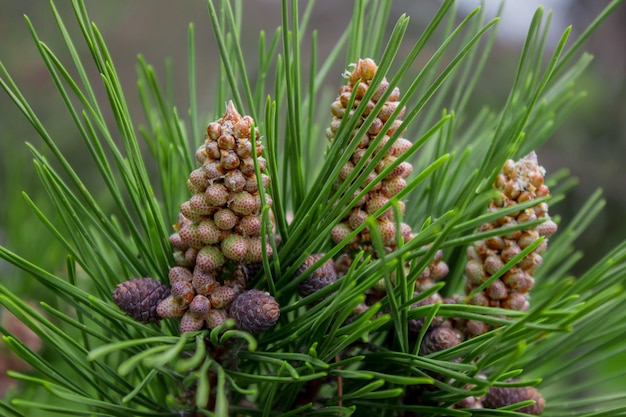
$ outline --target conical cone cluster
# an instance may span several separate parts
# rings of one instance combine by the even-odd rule
[[[163,300],[156,309],[161,318],[181,317],[180,328],[182,332],[198,330],[204,327],[214,328],[230,317],[229,306],[241,294],[246,292],[249,271],[255,271],[264,251],[271,257],[273,248],[268,243],[263,247],[261,236],[261,192],[267,204],[271,204],[271,197],[264,192],[269,183],[269,177],[263,173],[267,164],[262,156],[263,148],[257,131],[252,131],[253,119],[249,116],[241,116],[230,102],[223,117],[208,126],[205,141],[196,152],[196,158],[200,166],[190,173],[187,186],[194,195],[180,206],[181,212],[170,241],[175,250],[174,257],[178,265],[170,269],[169,276],[171,295]],[[255,146],[257,159],[261,174],[261,188],[259,188],[254,166],[252,140]],[[272,308],[279,308],[276,303]]]
[[[385,100],[374,121],[363,137],[358,138],[358,145],[350,159],[343,167],[339,176],[337,186],[342,185],[370,150],[370,146],[381,133],[383,138],[368,158],[374,158],[386,143],[389,148],[365,181],[365,185],[372,184],[376,176],[395,163],[395,167],[383,178],[373,185],[372,189],[365,195],[331,231],[331,239],[338,244],[365,222],[368,217],[372,216],[407,186],[406,179],[411,173],[413,168],[410,162],[404,161],[397,164],[397,159],[413,145],[406,138],[399,138],[389,145],[391,137],[400,127],[406,108],[401,108],[396,119],[383,131],[383,127],[393,113],[399,107],[400,90],[394,87],[385,98],[386,93],[389,89],[389,83],[384,77],[378,85],[371,84],[379,67],[371,58],[357,60],[352,71],[346,74],[347,84],[340,88],[336,99],[331,105],[332,120],[326,132],[328,139],[333,141],[343,117],[355,117],[355,110],[364,99],[370,88],[375,90],[366,105],[366,109],[357,122],[358,129],[380,101]],[[366,250],[376,255],[371,249],[372,239],[370,228],[366,226],[345,248],[345,253],[339,256],[335,261],[329,260],[299,285],[298,289],[302,296],[307,296],[329,284],[347,272],[351,264],[354,251]],[[406,243],[413,237],[412,228],[406,223],[400,223],[401,230],[396,230],[397,220],[391,207],[375,217],[376,225],[388,252],[395,250],[398,244],[397,233],[398,231]],[[447,275],[448,267],[442,259],[442,254],[440,250],[430,265],[423,272],[416,282],[416,291],[420,292],[433,285],[435,281]],[[366,310],[385,295],[385,286],[383,280],[366,292],[366,300],[355,309],[355,315]],[[316,254],[310,256],[299,269],[295,276],[300,275],[323,255]],[[348,107],[353,93],[355,97],[352,107]],[[400,201],[400,208],[404,213],[404,203]],[[355,141],[357,131],[352,133]],[[360,188],[355,194],[362,193]]]
[[[497,307],[523,311],[529,309],[528,292],[534,285],[533,273],[542,263],[541,254],[547,249],[547,238],[557,231],[557,225],[549,217],[547,204],[543,202],[481,226],[480,231],[487,231],[543,218],[547,220],[535,227],[505,234],[476,242],[468,249],[468,261],[465,268],[466,294],[470,294],[524,249],[541,237],[546,237],[536,248],[483,290],[472,296],[467,302],[474,305]],[[489,203],[489,210],[493,211],[549,195],[549,189],[544,183],[545,170],[539,164],[534,152],[516,162],[508,159],[493,186],[498,192],[498,197]],[[479,320],[448,319],[442,322],[438,320],[433,321],[433,328],[440,325],[454,328],[467,339],[488,332],[490,326]],[[423,305],[442,300],[435,295],[426,300]],[[444,303],[458,303],[462,301],[458,298],[443,300]],[[424,338],[429,339],[429,333],[435,329],[430,329]]]
[[[533,275],[542,262],[542,253],[546,250],[549,236],[556,232],[558,226],[549,218],[547,202],[543,202],[536,205],[503,217],[481,226],[480,231],[486,231],[515,225],[538,219],[547,219],[538,226],[504,234],[476,242],[468,249],[468,261],[465,269],[467,294],[485,282],[508,262],[539,238],[546,237],[536,248],[483,290],[470,299],[469,304],[498,307],[522,311],[528,310],[529,305],[527,293],[534,285]],[[489,204],[490,211],[512,206],[549,195],[549,189],[544,183],[545,170],[538,163],[536,154],[533,152],[518,161],[508,160],[494,183],[494,187],[498,192],[498,197]]]
[[[487,231],[543,218],[547,219],[538,226],[504,234],[474,243],[468,250],[469,261],[466,265],[466,294],[470,294],[523,250],[542,236],[546,238],[537,247],[491,284],[468,300],[470,304],[504,308],[525,311],[529,306],[527,294],[534,284],[533,274],[542,262],[541,254],[547,249],[547,238],[557,231],[557,225],[549,217],[547,204],[543,202],[481,226],[480,231]],[[516,162],[508,159],[493,185],[498,195],[489,205],[490,212],[549,195],[549,189],[544,183],[545,170],[539,164],[534,152]],[[454,347],[465,339],[477,336],[488,331],[490,327],[482,321],[451,318],[445,319],[435,317],[420,346],[420,354],[425,355]],[[468,397],[451,408],[497,408],[528,400],[536,400],[535,404],[517,411],[538,416],[543,410],[545,402],[540,393],[533,387],[491,387],[485,397]],[[434,294],[413,307],[437,303],[461,303],[460,297],[442,299],[438,294]],[[410,321],[414,331],[420,331],[423,319]]]
[[[367,217],[375,213],[393,197],[406,187],[406,179],[412,171],[412,165],[406,161],[399,164],[369,192],[351,210],[342,221],[333,228],[331,236],[335,243],[339,243],[365,221]],[[336,100],[331,106],[332,120],[327,132],[328,139],[333,140],[342,118],[351,116],[369,88],[378,67],[373,60],[368,58],[358,60],[348,78],[348,84],[342,87]],[[367,133],[359,140],[359,144],[351,158],[344,166],[339,177],[340,183],[346,180],[366,153],[370,145],[381,132],[384,124],[399,105],[399,90],[395,88],[385,102]],[[385,155],[370,174],[366,184],[370,184],[378,174],[388,167],[403,153],[411,147],[411,142],[403,138],[399,138],[391,146]],[[377,224],[385,245],[392,251],[396,246],[396,223],[394,219],[393,210],[390,208],[377,217]],[[372,86],[376,90],[357,126],[360,126],[389,87],[389,83],[384,78],[378,86]],[[368,246],[372,240],[368,229],[364,229],[351,243],[351,247],[360,248]],[[403,108],[394,122],[384,134],[381,145],[387,143],[394,132],[399,128],[405,109]],[[406,242],[411,238],[411,227],[403,223],[401,233]],[[352,108],[346,108],[354,91],[356,98]],[[400,203],[402,211],[405,205]]]

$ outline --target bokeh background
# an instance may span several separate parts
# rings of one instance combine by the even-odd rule
[[[573,216],[591,193],[602,187],[608,205],[577,244],[587,255],[579,266],[580,272],[626,237],[626,173],[623,160],[626,148],[626,3],[622,5],[589,40],[584,49],[596,57],[580,81],[580,87],[588,94],[539,152],[540,160],[550,173],[567,167],[580,184],[570,192],[566,203],[559,204],[550,212],[566,221]],[[187,27],[191,21],[195,25],[198,60],[198,98],[201,115],[213,111],[217,54],[205,1],[137,0],[86,0],[88,11],[102,33],[114,59],[133,115],[139,124],[143,118],[136,92],[136,64],[138,53],[155,66],[157,73],[164,75],[166,58],[170,60],[174,83],[170,91],[183,113],[187,108]],[[62,150],[83,175],[87,186],[97,189],[100,184],[71,121],[38,53],[24,18],[26,14],[39,35],[63,61],[69,58],[48,3],[44,1],[0,0],[0,58]],[[49,206],[32,164],[32,157],[25,143],[43,149],[42,141],[4,92],[0,91],[0,245],[6,246],[52,270],[64,268],[64,253],[34,217],[21,196],[23,190],[45,210]],[[472,99],[476,106],[489,105],[496,108],[504,102],[510,89],[525,34],[535,9],[540,5],[554,13],[548,46],[550,52],[567,24],[573,24],[572,40],[576,38],[610,1],[603,0],[510,0],[505,7],[498,38],[490,61]],[[245,0],[243,17],[245,56],[252,70],[256,64],[257,35],[263,29],[271,36],[280,22],[280,2],[276,0]],[[319,58],[324,57],[332,48],[350,18],[353,1],[319,0],[313,10],[311,27],[318,28]],[[414,1],[395,1],[393,8],[394,18],[405,12],[412,18],[407,37],[418,37],[440,4],[436,0]],[[0,261],[0,280],[16,290],[28,294],[38,290],[18,272]],[[87,49],[75,24],[70,1],[56,1],[56,7],[73,35],[79,52],[89,61]],[[479,2],[463,0],[458,9],[462,16]],[[486,13],[495,13],[500,1],[486,0]],[[90,75],[97,85],[97,74],[92,66]],[[336,83],[328,88],[334,91],[341,72],[338,66]],[[307,2],[300,1],[303,10]]]

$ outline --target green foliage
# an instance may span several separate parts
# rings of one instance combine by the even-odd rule
[[[216,329],[180,334],[173,324],[149,325],[133,321],[115,306],[110,295],[116,284],[131,277],[150,276],[164,280],[173,261],[168,236],[187,194],[186,183],[207,115],[198,115],[194,28],[189,26],[188,56],[189,108],[182,113],[170,101],[150,64],[138,58],[138,90],[146,117],[146,126],[134,125],[113,61],[96,25],[92,24],[82,1],[73,1],[77,21],[106,91],[106,101],[97,96],[62,18],[52,4],[52,11],[71,58],[62,63],[26,19],[36,46],[110,197],[102,198],[102,190],[89,190],[0,63],[0,84],[42,138],[46,153],[30,143],[35,169],[54,210],[43,209],[24,192],[25,204],[64,248],[67,263],[49,271],[35,253],[26,258],[0,246],[0,257],[18,267],[57,296],[60,304],[42,302],[38,310],[23,301],[15,291],[0,284],[0,303],[44,340],[44,352],[33,351],[7,329],[0,328],[8,347],[32,367],[33,372],[9,372],[24,385],[22,394],[0,403],[3,415],[70,415],[101,416],[252,415],[256,416],[323,415],[523,415],[510,410],[446,409],[469,395],[482,396],[491,385],[537,385],[546,398],[546,416],[626,416],[626,396],[606,381],[625,379],[621,369],[595,370],[597,363],[624,352],[623,281],[626,270],[626,242],[578,278],[568,272],[580,257],[572,244],[604,204],[596,193],[570,224],[561,224],[539,269],[530,311],[523,312],[461,304],[410,307],[431,293],[413,294],[413,284],[440,248],[452,272],[444,283],[430,290],[454,294],[462,291],[466,246],[495,233],[476,229],[514,209],[485,213],[493,181],[507,158],[520,158],[546,140],[581,96],[574,83],[592,58],[577,54],[584,40],[621,1],[616,1],[567,49],[570,31],[566,30],[551,55],[544,50],[549,23],[539,8],[531,23],[508,100],[500,109],[469,112],[466,106],[496,37],[497,19],[485,22],[480,7],[459,20],[452,1],[445,1],[413,46],[404,41],[409,18],[402,15],[389,32],[389,1],[356,1],[350,25],[327,57],[318,57],[315,31],[308,46],[305,42],[313,1],[301,14],[297,1],[282,0],[282,24],[271,37],[259,35],[258,77],[253,81],[240,46],[242,2],[208,1],[208,10],[221,58],[214,118],[219,117],[227,100],[256,120],[265,148],[276,229],[272,230],[268,205],[264,211],[264,228],[274,249],[255,285],[272,293],[282,306],[279,325],[256,337],[236,329],[230,319]],[[315,268],[295,278],[294,273],[310,253],[326,252],[315,267],[342,252],[350,237],[334,246],[329,232],[373,185],[363,185],[385,152],[373,153],[383,139],[381,134],[339,190],[332,186],[357,146],[351,134],[364,135],[384,101],[357,127],[357,117],[343,119],[332,144],[322,134],[329,119],[322,87],[333,64],[345,58],[345,66],[369,55],[380,65],[372,83],[388,77],[391,89],[401,87],[408,112],[392,138],[411,137],[412,147],[376,177],[380,179],[405,160],[416,167],[404,190],[376,213],[408,203],[404,220],[420,233],[388,254],[373,233],[376,256],[359,252],[348,273],[334,283],[302,299],[294,290]],[[407,335],[408,320],[424,318],[429,322],[436,316],[477,319],[498,328],[445,351],[419,356],[423,333],[415,341]],[[368,289],[383,279],[388,295],[363,314],[347,320]],[[429,385],[428,400],[440,406],[403,404],[401,397],[417,385]],[[564,200],[568,179],[552,176],[552,205]],[[158,176],[148,176],[147,163],[156,162]],[[356,109],[357,116],[364,113],[369,91]],[[310,54],[310,68],[301,67],[303,54]],[[386,122],[387,129],[398,118],[399,109]],[[404,275],[402,265],[411,263],[410,273]],[[319,384],[319,395],[306,397]],[[414,73],[418,57],[425,63]],[[430,56],[426,46],[437,46]],[[521,382],[506,382],[519,375]]]

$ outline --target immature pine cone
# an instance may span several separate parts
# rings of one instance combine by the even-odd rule
[[[467,295],[487,280],[520,252],[542,236],[547,237],[535,250],[527,255],[484,290],[469,300],[469,304],[498,307],[523,311],[529,308],[527,293],[534,285],[533,273],[542,263],[541,254],[547,249],[547,238],[557,231],[557,225],[549,218],[547,202],[543,202],[531,207],[501,218],[481,226],[480,232],[514,225],[542,218],[547,220],[538,226],[521,231],[511,232],[474,243],[468,250],[468,260],[465,270]],[[536,154],[533,152],[518,161],[508,160],[494,183],[494,187],[500,195],[489,204],[489,211],[493,211],[549,195],[549,189],[544,183],[545,170],[538,163]],[[468,336],[476,336],[472,330]],[[487,330],[483,328],[478,334]]]
[[[253,289],[244,292],[239,295],[230,306],[230,316],[235,319],[237,327],[254,334],[260,333],[267,330],[275,325],[280,315],[280,309],[278,304],[274,298],[266,292]]]
[[[383,79],[379,85],[370,85],[378,67],[371,58],[357,60],[353,71],[348,75],[348,84],[340,88],[338,97],[331,106],[332,120],[327,132],[328,138],[333,141],[342,118],[351,116],[370,86],[376,90],[364,114],[358,122],[356,127],[360,126],[389,87],[387,80]],[[401,163],[379,182],[374,187],[358,204],[353,207],[343,220],[332,229],[331,236],[335,243],[339,243],[393,197],[406,187],[406,178],[412,173],[412,165],[406,161]],[[394,88],[365,136],[358,138],[359,144],[352,157],[344,166],[339,176],[339,185],[354,171],[356,165],[363,157],[368,148],[377,136],[383,135],[378,149],[388,143],[391,135],[400,127],[405,110],[403,107],[394,123],[382,134],[382,127],[399,104],[399,90]],[[403,153],[411,147],[411,142],[403,138],[398,138],[390,147],[384,156],[369,175],[366,184],[371,183],[376,176],[395,161]],[[385,246],[392,250],[396,248],[396,225],[391,207],[377,217],[378,228],[382,236]],[[367,248],[371,243],[371,236],[369,230],[365,229],[350,244],[348,249],[358,249]],[[406,242],[412,237],[410,225],[402,224],[401,234]],[[356,87],[356,98],[353,109],[345,108]],[[400,207],[404,212],[404,204],[400,202]],[[355,194],[361,193],[360,188]]]
[[[486,395],[482,400],[484,407],[487,408],[495,409],[528,400],[535,400],[535,404],[520,408],[514,411],[534,415],[539,415],[542,413],[545,406],[545,401],[536,388],[532,387],[498,387],[492,386]]]
[[[158,322],[160,318],[157,312],[157,305],[170,294],[170,289],[165,285],[156,279],[148,277],[143,278],[132,278],[117,285],[113,293],[113,300],[125,313],[134,319],[142,322],[149,323]]]
[[[330,284],[338,278],[333,259],[329,259],[297,286],[297,289],[301,296],[305,297],[312,294]],[[308,269],[316,262],[322,258],[325,254],[321,253],[309,255],[295,273],[295,276],[298,277]]]
[[[334,141],[343,117],[354,117],[355,111],[370,88],[375,90],[352,135],[359,143],[348,162],[343,166],[338,179],[337,188],[349,178],[377,138],[381,138],[370,158],[369,163],[386,145],[387,149],[365,181],[365,185],[371,185],[375,177],[397,162],[398,158],[410,149],[413,143],[401,137],[390,143],[392,137],[401,126],[405,108],[399,108],[400,91],[397,87],[390,91],[389,83],[384,77],[378,85],[371,83],[379,67],[371,58],[357,60],[352,72],[347,74],[348,84],[340,88],[337,99],[331,105],[332,120],[326,133],[329,140]],[[331,238],[336,243],[340,243],[406,187],[406,179],[412,172],[413,168],[410,162],[405,161],[398,164],[353,206],[347,214],[331,231]],[[413,237],[412,229],[407,223],[400,223],[400,231],[396,230],[396,221],[393,208],[389,208],[376,217],[377,228],[387,251],[391,252],[398,247],[397,231],[406,243]],[[432,286],[434,282],[446,276],[449,268],[442,259],[442,253],[439,251],[432,263],[423,272],[415,285],[418,293]],[[348,256],[354,251],[367,250],[376,256],[371,249],[372,238],[370,228],[364,228],[346,247],[345,251]],[[356,314],[365,310],[384,296],[384,282],[382,281],[366,293],[366,301],[357,307]],[[386,92],[389,92],[382,107],[365,135],[357,138],[356,134],[359,128],[381,100]],[[398,114],[395,120],[383,131],[384,126],[396,109]],[[353,93],[356,98],[351,109],[347,107]],[[405,206],[401,200],[398,205],[403,214]],[[337,266],[337,272],[343,270],[343,266]],[[358,189],[354,195],[360,194],[363,189]]]
[[[463,336],[459,331],[451,327],[441,325],[430,330],[426,334],[420,346],[420,355],[426,355],[454,347],[463,341]]]
[[[264,173],[267,164],[262,155],[264,150],[257,131],[251,129],[254,122],[250,116],[241,116],[234,107],[230,101],[222,118],[208,125],[205,142],[196,150],[196,158],[200,167],[190,173],[187,185],[193,196],[181,205],[178,222],[174,226],[175,232],[170,237],[170,242],[175,249],[174,258],[178,265],[170,269],[169,278],[172,286],[171,295],[160,303],[157,312],[163,318],[181,318],[180,327],[181,332],[198,330],[204,327],[214,328],[226,320],[228,306],[236,296],[246,290],[249,278],[258,270],[263,254],[272,255],[272,246],[267,242],[263,247],[261,232],[262,195],[269,206],[272,198],[264,192],[269,185],[270,178]],[[252,152],[254,141],[261,178],[261,188],[257,179]]]

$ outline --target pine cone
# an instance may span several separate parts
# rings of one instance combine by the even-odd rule
[[[483,407],[488,408],[495,409],[517,403],[522,401],[535,400],[535,404],[520,408],[514,411],[534,415],[539,415],[542,413],[545,406],[545,401],[536,388],[532,387],[499,387],[491,386],[486,396],[482,399]]]
[[[157,306],[161,301],[169,296],[170,292],[169,288],[158,280],[148,277],[142,278],[133,278],[117,285],[113,293],[113,300],[126,314],[136,320],[147,323],[153,323],[158,322],[160,318],[157,313]]]
[[[457,330],[447,326],[439,326],[427,332],[420,347],[420,355],[426,355],[447,349],[455,346],[462,342],[462,334]]]
[[[171,245],[178,251],[173,255],[178,264],[192,271],[197,264],[205,271],[220,270],[225,263],[237,263],[245,261],[251,256],[255,262],[262,250],[254,239],[260,236],[261,225],[260,212],[262,208],[259,192],[265,193],[271,179],[264,172],[267,164],[262,156],[263,146],[259,139],[258,131],[250,131],[254,121],[250,116],[241,116],[234,107],[233,102],[229,102],[225,114],[218,120],[209,124],[206,134],[206,139],[196,152],[196,158],[200,167],[190,173],[187,183],[188,188],[193,194],[190,199],[182,204],[180,218],[175,227],[176,231],[170,238]],[[259,189],[254,166],[251,141],[255,141],[256,154],[260,169],[263,189]],[[266,202],[271,205],[271,196],[265,195]],[[266,245],[265,251],[271,254],[271,247]]]
[[[257,334],[267,330],[275,325],[280,315],[280,308],[274,297],[272,297],[269,293],[253,289],[241,293],[232,303],[230,307],[230,316],[236,320],[237,327],[250,333]]]
[[[442,298],[437,292],[432,295],[412,305],[410,309],[413,309],[424,306],[443,302]],[[421,317],[422,318],[408,320],[408,328],[410,332],[414,334],[418,334],[421,330],[424,324],[425,318]],[[444,323],[443,317],[439,316],[435,316],[432,321],[429,327],[434,328],[439,326]],[[418,295],[418,293],[414,293],[414,295]]]
[[[326,133],[329,140],[334,141],[339,127],[343,119],[354,117],[356,109],[370,89],[374,90],[370,99],[356,124],[358,129],[371,114],[378,103],[384,100],[382,107],[365,135],[358,135],[358,144],[350,159],[345,163],[340,172],[335,187],[339,188],[354,172],[370,149],[375,140],[380,139],[370,158],[380,155],[380,159],[373,169],[371,163],[365,165],[369,172],[364,184],[372,187],[331,230],[331,240],[339,244],[365,223],[368,217],[376,215],[376,232],[380,234],[387,252],[394,251],[398,245],[398,233],[406,242],[413,238],[412,228],[406,223],[400,223],[400,230],[397,230],[397,222],[392,208],[379,212],[391,200],[407,186],[406,179],[412,172],[413,168],[409,162],[405,161],[398,163],[398,158],[412,147],[410,140],[400,137],[391,143],[391,138],[401,126],[405,108],[399,108],[400,91],[397,87],[391,90],[389,82],[384,78],[377,84],[371,83],[379,68],[371,58],[357,60],[352,71],[346,74],[347,84],[340,88],[336,99],[330,106],[332,118]],[[372,230],[366,226],[346,244],[344,252],[348,255],[365,249],[374,257],[378,256],[372,248]],[[368,290],[365,306],[361,305],[355,310],[355,314],[367,307],[372,300],[379,300],[384,294],[384,284]],[[303,282],[298,290],[305,296],[322,287],[321,283],[314,282],[319,279],[312,276]],[[433,279],[442,278],[447,272],[447,265],[442,263],[433,267]],[[336,268],[337,273],[343,272],[345,261],[338,259]],[[397,109],[397,117],[383,132],[383,127]],[[373,181],[381,172],[388,172],[379,182]],[[426,288],[431,286],[431,280],[417,285]],[[404,213],[405,206],[403,202],[398,201],[400,211]],[[351,107],[347,107],[353,94],[355,98]],[[361,195],[362,189],[357,189],[353,196]],[[351,136],[357,138],[355,129]]]
[[[542,236],[547,237],[556,232],[558,226],[548,217],[548,204],[544,202],[480,226],[480,231],[487,231],[514,225],[542,218],[547,220],[538,226],[524,230],[504,233],[485,240],[475,242],[467,251],[469,259],[465,267],[466,285],[466,295],[471,293],[523,250]],[[548,246],[546,238],[541,244],[482,291],[469,300],[469,304],[497,307],[521,311],[529,309],[527,294],[535,285],[533,275],[542,262],[542,254]],[[494,211],[505,207],[509,207],[549,195],[549,189],[544,183],[545,169],[538,164],[536,153],[533,152],[516,162],[508,159],[493,185],[499,196],[489,203],[489,211]],[[466,336],[472,337],[487,330],[489,326],[483,325],[482,330],[477,326],[466,330]]]
[[[305,297],[312,294],[330,284],[337,279],[337,274],[333,260],[329,259],[297,286],[297,289],[301,296]],[[295,273],[296,277],[299,276],[312,266],[316,262],[326,254],[321,253],[309,255]]]
[[[208,125],[204,142],[196,151],[196,159],[200,167],[193,170],[189,175],[187,184],[192,196],[180,206],[180,214],[170,239],[174,252],[173,257],[177,265],[170,270],[171,297],[164,298],[156,312],[163,318],[181,318],[180,328],[182,332],[197,330],[205,326],[212,328],[227,319],[225,307],[247,287],[248,280],[257,272],[264,253],[272,256],[272,247],[268,243],[264,246],[261,239],[261,195],[270,206],[272,201],[271,197],[265,193],[271,178],[264,173],[267,164],[262,156],[263,148],[258,131],[251,129],[254,122],[250,116],[241,116],[229,101],[225,114],[218,120]],[[253,140],[261,176],[260,182],[256,175],[252,151]],[[206,304],[205,299],[212,304],[211,314],[199,313]],[[202,300],[198,301],[196,306],[192,300]]]
[[[347,75],[348,84],[340,88],[338,97],[331,105],[332,120],[326,134],[332,142],[343,117],[351,117],[369,88],[377,89],[357,125],[360,126],[389,87],[388,81],[384,78],[379,85],[370,85],[378,67],[371,58],[357,60],[353,71]],[[412,165],[406,161],[399,164],[392,170],[360,201],[352,209],[342,221],[333,228],[331,235],[334,242],[338,243],[365,221],[368,215],[372,215],[398,193],[407,186],[405,179],[412,173]],[[339,184],[347,179],[361,159],[370,145],[381,132],[383,126],[399,104],[399,91],[396,87],[388,97],[369,130],[361,139],[352,157],[344,166],[339,176]],[[368,176],[366,183],[371,183],[376,176],[392,164],[403,153],[411,147],[411,142],[403,138],[399,138],[392,144],[375,168]],[[378,229],[386,246],[392,251],[397,246],[396,237],[396,223],[393,219],[393,210],[389,209],[377,217]],[[360,250],[371,245],[371,233],[364,229],[349,245],[348,249]],[[401,125],[405,109],[403,108],[396,119],[384,134],[382,140],[378,146],[379,149],[389,142],[390,138]],[[412,237],[410,225],[403,224],[401,233],[405,241]],[[356,88],[356,98],[351,109],[347,107],[351,96]],[[400,203],[401,209],[404,210],[404,205]]]

